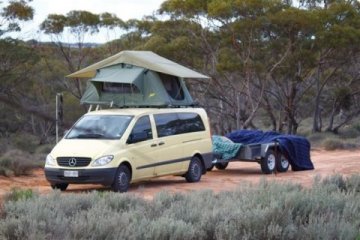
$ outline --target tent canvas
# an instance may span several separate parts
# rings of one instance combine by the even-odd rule
[[[84,77],[91,78],[88,83],[88,86],[81,100],[81,104],[107,104],[122,107],[155,106],[157,107],[180,106],[190,106],[194,104],[189,92],[185,85],[184,78],[208,78],[208,77],[157,55],[151,52],[135,51],[125,51],[69,75],[68,77],[73,77],[80,78]]]
[[[165,58],[158,55],[150,51],[123,51],[121,52],[89,66],[85,68],[71,74],[66,77],[71,78],[91,78],[95,76],[97,70],[108,66],[117,65],[121,63],[141,67],[158,72],[163,73],[181,78],[190,78],[205,79],[209,79],[209,77],[199,73]]]

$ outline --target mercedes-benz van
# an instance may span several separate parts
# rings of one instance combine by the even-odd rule
[[[111,186],[114,191],[121,192],[127,192],[130,183],[165,175],[174,175],[183,176],[189,182],[195,182],[200,181],[201,177],[211,165],[213,160],[211,136],[209,122],[205,110],[198,108],[140,108],[128,109],[124,108],[94,111],[88,113],[81,117],[46,157],[45,170],[45,175],[52,187],[65,191],[69,184],[84,183],[102,184],[106,186]]]

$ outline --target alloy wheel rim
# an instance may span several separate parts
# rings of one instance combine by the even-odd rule
[[[283,156],[281,158],[281,165],[284,169],[288,167],[289,163],[287,159]]]
[[[198,164],[194,164],[192,170],[193,173],[196,178],[198,178],[198,177],[200,173],[200,168]]]
[[[275,158],[274,154],[270,154],[267,159],[267,164],[269,169],[272,170],[275,168]]]
[[[119,185],[124,186],[127,184],[127,176],[123,171],[119,176]]]

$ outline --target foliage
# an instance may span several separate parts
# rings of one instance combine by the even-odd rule
[[[0,2],[1,9],[0,10],[0,36],[8,32],[16,31],[20,31],[21,29],[19,23],[19,21],[28,21],[32,19],[33,19],[34,13],[34,9],[30,6],[27,4],[32,0],[10,0],[7,4],[6,6],[1,6],[4,2]]]
[[[347,149],[354,149],[358,147],[359,147],[359,145],[354,143],[349,142],[339,139],[325,139],[323,143],[323,148],[324,146],[325,150],[330,150]]]
[[[22,151],[30,153],[34,153],[36,149],[39,144],[39,140],[36,136],[26,133],[16,133],[18,134],[11,135],[10,139],[11,139],[12,144],[18,149]]]
[[[322,181],[318,179],[310,189],[293,184],[285,184],[263,181],[257,186],[243,184],[237,191],[215,194],[210,191],[203,191],[184,194],[174,194],[163,192],[157,195],[151,202],[129,194],[104,193],[70,194],[62,195],[57,191],[48,195],[31,197],[27,200],[17,201],[8,201],[4,204],[2,221],[0,221],[0,238],[5,239],[113,239],[121,238],[126,239],[320,239],[354,239],[360,235],[359,226],[360,202],[358,201],[360,192],[360,175],[355,175],[348,178],[337,176],[327,178]]]
[[[13,202],[22,201],[20,200],[24,201],[35,197],[37,195],[30,189],[25,189],[13,188],[10,193],[6,194],[4,198],[5,201],[11,201]]]
[[[43,161],[38,161],[41,159],[36,159],[36,157],[25,152],[23,152],[19,150],[10,150],[3,154],[0,158],[0,175],[7,176],[17,176],[26,175],[30,173],[33,169],[38,168],[43,165]]]
[[[24,42],[11,39],[0,39],[0,136],[8,136],[16,132],[27,132],[39,137],[42,144],[53,140],[55,131],[53,114],[55,110],[54,97],[57,92],[64,92],[65,125],[67,129],[85,110],[78,103],[86,88],[86,80],[63,78],[68,74],[123,50],[149,50],[201,72],[211,77],[209,81],[187,80],[192,96],[209,114],[214,134],[224,134],[235,129],[248,128],[259,128],[256,119],[261,117],[269,129],[293,134],[300,132],[304,125],[309,125],[312,133],[328,131],[339,134],[360,115],[360,82],[359,78],[360,58],[360,1],[335,0],[305,0],[301,1],[261,0],[166,0],[161,6],[157,15],[147,16],[140,20],[132,19],[125,21],[108,12],[97,14],[81,10],[70,11],[65,14],[49,14],[40,26],[40,30],[52,38],[50,43],[41,43],[34,41]],[[7,31],[17,30],[19,21],[27,21],[33,17],[33,11],[26,0],[11,0],[0,11],[1,16],[0,37]],[[103,45],[87,43],[88,37],[104,33],[116,39]],[[312,123],[306,123],[302,120],[312,117]]]

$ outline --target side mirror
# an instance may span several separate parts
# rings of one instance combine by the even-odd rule
[[[138,133],[132,133],[130,134],[128,139],[127,142],[129,144],[135,143],[147,140],[148,138],[148,136],[146,132],[140,132]]]

